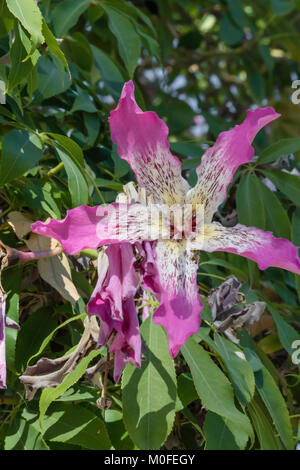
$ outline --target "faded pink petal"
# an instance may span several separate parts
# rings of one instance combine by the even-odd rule
[[[112,319],[111,305],[108,299],[104,301],[101,298],[100,294],[97,294],[93,301],[89,303],[88,309],[89,313],[98,315],[100,322],[100,328],[99,345],[102,346],[107,343],[111,335],[115,332],[116,335],[110,347],[109,351],[115,354],[115,366],[114,375],[115,381],[118,381],[125,365],[128,361],[140,368],[141,362],[141,341],[138,318],[134,302],[132,298],[123,301],[122,309],[123,315],[123,320],[116,320]]]
[[[81,206],[67,211],[67,216],[62,220],[52,219],[46,223],[39,221],[32,224],[32,231],[39,234],[56,239],[61,243],[65,252],[69,254],[75,254],[87,248],[93,249],[106,244],[113,244],[123,242],[130,242],[157,239],[159,232],[159,224],[150,226],[148,222],[149,214],[149,208],[140,204],[125,204],[113,203],[106,207],[100,206],[93,207],[85,206]]]
[[[147,291],[143,291],[142,302],[143,307],[142,308],[142,322],[144,322],[151,314],[151,305],[149,304],[150,300],[149,294]]]
[[[259,268],[263,270],[269,267],[277,267],[291,271],[300,275],[300,261],[298,255],[298,248],[288,240],[281,238],[275,238],[271,232],[267,232],[254,227],[249,227],[239,224],[233,227],[224,227],[218,223],[213,223],[205,226],[204,243],[200,242],[198,245],[196,241],[191,243],[191,249],[201,249],[208,252],[223,251],[237,254],[250,259],[257,263]]]
[[[266,108],[257,109],[254,111],[248,110],[246,119],[241,125],[237,125],[232,129],[220,134],[214,146],[206,150],[202,158],[201,163],[197,169],[198,181],[197,185],[188,192],[187,197],[187,203],[193,203],[204,204],[205,223],[211,222],[213,215],[217,210],[218,206],[226,199],[226,192],[235,172],[240,165],[248,162],[254,157],[254,150],[251,144],[258,131],[270,122],[280,116],[272,107]]]
[[[155,198],[157,202],[162,202],[170,205],[183,202],[184,196],[189,187],[187,182],[181,177],[181,164],[179,160],[170,153],[169,146],[167,139],[168,133],[168,129],[165,123],[152,111],[143,112],[136,103],[134,96],[134,85],[131,80],[124,85],[121,97],[117,107],[111,114],[109,119],[112,141],[118,146],[118,150],[120,157],[126,160],[131,166],[136,175],[138,183],[150,191]]]
[[[101,290],[101,298],[104,300],[108,299],[110,303],[112,319],[121,320],[123,319],[123,314],[122,309],[124,300],[134,297],[139,285],[139,278],[134,268],[134,264],[136,260],[133,251],[133,247],[128,243],[121,244],[111,245],[105,250],[109,260],[109,270],[104,284]]]
[[[160,302],[160,305],[154,313],[153,320],[156,324],[162,325],[166,330],[169,342],[169,349],[171,357],[175,357],[189,336],[198,332],[201,323],[200,312],[203,307],[198,293],[197,278],[197,272],[198,264],[194,261],[192,252],[186,250],[186,245],[185,241],[180,242],[170,241],[159,241],[156,247],[156,276],[152,283],[149,278],[149,273],[146,279],[148,288],[152,288],[152,290]]]
[[[116,335],[110,347],[110,352],[115,354],[114,378],[118,381],[125,365],[129,361],[140,367],[141,355],[141,340],[140,336],[138,318],[134,302],[134,297],[139,285],[139,280],[134,267],[135,257],[133,251],[133,247],[128,243],[123,243],[109,246],[106,251],[104,256],[100,256],[100,262],[98,266],[98,281],[88,304],[88,313],[97,315],[100,320],[100,326],[99,345],[105,345],[115,331]]]
[[[109,351],[115,354],[114,378],[117,383],[127,362],[130,362],[137,367],[141,367],[141,339],[137,314],[133,299],[128,299],[123,303],[124,319],[119,330],[116,321],[114,325],[117,331],[117,333]]]

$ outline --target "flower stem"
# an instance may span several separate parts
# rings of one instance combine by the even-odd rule
[[[49,177],[53,175],[56,175],[60,170],[64,168],[64,162],[60,162],[60,163],[50,170],[48,171],[47,176]]]

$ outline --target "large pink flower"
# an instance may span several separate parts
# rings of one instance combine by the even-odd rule
[[[63,221],[52,220],[48,223],[36,222],[32,227],[32,231],[58,239],[67,253],[74,254],[85,248],[96,248],[104,244],[134,243],[138,242],[146,247],[145,242],[152,242],[148,246],[152,260],[142,270],[142,281],[144,286],[155,294],[160,303],[153,317],[153,321],[164,326],[168,334],[170,354],[174,357],[190,335],[198,331],[200,324],[200,312],[202,308],[196,280],[198,266],[195,251],[204,250],[209,252],[224,251],[235,253],[255,261],[262,270],[270,266],[279,267],[300,274],[300,262],[296,247],[288,240],[275,238],[272,233],[241,225],[229,228],[212,221],[214,213],[226,197],[227,188],[237,168],[252,159],[254,152],[252,141],[260,129],[280,115],[269,107],[247,112],[247,116],[243,123],[226,132],[221,133],[214,145],[206,151],[197,170],[198,182],[193,189],[181,175],[181,163],[169,150],[167,125],[152,111],[143,112],[134,101],[134,84],[130,80],[124,86],[118,106],[111,114],[109,119],[112,140],[118,147],[119,156],[128,162],[135,173],[139,185],[151,193],[155,204],[169,206],[190,204],[193,209],[200,206],[204,214],[202,228],[196,237],[191,227],[186,227],[182,240],[177,237],[177,226],[174,221],[170,240],[160,234],[161,222],[154,223],[150,235],[147,226],[149,206],[141,204],[113,204],[105,208],[82,206],[68,211],[67,217]],[[121,339],[115,340],[115,352],[125,338],[124,333]],[[116,224],[110,214],[117,212],[120,216]],[[120,306],[116,305],[115,317],[120,313]],[[123,211],[129,211],[129,217],[123,218]],[[113,312],[105,314],[113,321]],[[127,345],[131,333],[126,338]],[[104,296],[110,297],[107,291]]]

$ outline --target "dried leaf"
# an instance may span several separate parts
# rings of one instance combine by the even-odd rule
[[[31,225],[33,222],[26,216],[22,213],[17,211],[13,211],[9,213],[8,218],[8,222],[11,226],[19,239],[23,239],[25,235],[27,235],[30,231],[31,233]]]
[[[72,280],[70,267],[67,257],[63,252],[55,257],[40,259],[37,264],[40,276],[45,281],[58,291],[62,297],[73,304],[79,300],[80,296]],[[31,252],[34,252],[52,250],[60,244],[54,239],[37,234],[31,233],[28,239],[24,241]],[[16,211],[9,214],[9,222],[18,237],[21,239],[31,231],[31,225],[33,222],[25,215]]]
[[[241,284],[236,277],[232,275],[227,278],[221,285],[211,291],[207,299],[209,305],[211,309],[213,321],[219,332],[224,334],[228,339],[237,344],[239,343],[236,333],[244,326],[252,325],[259,321],[264,311],[266,306],[265,302],[256,301],[250,304],[246,304],[244,294],[239,292]]]
[[[44,259],[39,260],[37,265],[41,277],[61,294],[62,297],[73,304],[78,301],[80,297],[78,292],[72,280],[71,276],[71,272],[69,264],[67,257],[63,252],[61,254],[55,257]]]
[[[31,400],[34,396],[37,390],[56,386],[60,384],[65,376],[74,369],[81,359],[87,355],[91,350],[96,349],[99,335],[99,327],[95,316],[85,318],[85,328],[80,341],[76,349],[71,353],[65,356],[54,359],[42,358],[33,366],[28,367],[20,378],[20,381],[24,384],[26,392],[26,399]]]

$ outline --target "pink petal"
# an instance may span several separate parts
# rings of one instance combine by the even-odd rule
[[[137,367],[141,367],[141,339],[137,314],[133,299],[129,299],[124,302],[123,308],[124,310],[124,319],[120,328],[110,348],[110,352],[115,353],[115,361],[114,378],[117,383],[127,362],[130,362]],[[115,322],[115,327],[119,326]]]
[[[5,389],[6,387],[6,358],[5,337],[5,300],[0,292],[0,388]]]
[[[101,272],[95,289],[89,303],[89,309],[92,308],[93,302],[97,302],[96,298],[99,293],[102,302],[108,300],[110,305],[112,319],[123,320],[123,313],[122,309],[124,300],[134,297],[139,285],[139,279],[134,267],[136,259],[134,255],[132,245],[128,243],[119,244],[111,245],[106,249],[105,253],[108,258],[109,265],[108,270],[106,267],[106,275],[104,280]]]
[[[213,223],[205,227],[204,243],[197,245],[196,241],[191,244],[191,249],[200,249],[208,252],[223,251],[237,254],[255,261],[260,269],[263,270],[269,267],[277,267],[291,271],[300,275],[300,261],[298,255],[298,248],[288,240],[281,238],[275,238],[271,232],[267,232],[254,227],[249,227],[239,224],[234,227],[224,227],[218,223]]]
[[[132,81],[125,83],[119,103],[116,109],[112,111],[109,119],[112,141],[118,146],[118,150],[120,157],[126,160],[131,166],[136,175],[139,185],[149,190],[154,196],[157,202],[163,202],[170,205],[177,203],[181,203],[188,188],[188,183],[181,177],[181,164],[179,160],[170,153],[169,146],[167,139],[168,133],[168,129],[165,123],[152,111],[143,112],[136,103],[134,96],[134,85]]]
[[[129,243],[110,245],[106,250],[105,255],[99,257],[100,261],[98,268],[98,281],[88,304],[88,313],[98,315],[100,322],[100,327],[99,344],[104,346],[115,331],[116,335],[110,348],[110,352],[115,353],[114,377],[117,382],[128,360],[140,368],[141,358],[141,342],[138,318],[134,302],[134,297],[139,286],[139,279],[134,267],[135,259],[133,248]]]
[[[39,221],[32,224],[32,231],[39,234],[56,239],[61,243],[65,252],[69,254],[75,254],[87,248],[95,249],[100,245],[100,241],[97,236],[96,228],[101,218],[97,213],[97,207],[80,206],[67,212],[67,216],[62,220],[51,219],[50,221],[46,223]]]
[[[155,226],[150,226],[148,222],[149,212],[150,209],[140,204],[123,204],[113,203],[106,207],[98,206],[94,207],[82,206],[67,211],[67,216],[62,220],[52,219],[46,223],[39,221],[32,224],[32,231],[39,234],[53,238],[59,241],[63,247],[64,251],[69,254],[75,254],[87,248],[94,249],[103,245],[113,243],[142,241],[146,239],[157,239],[159,231],[159,225]]]
[[[98,315],[100,322],[100,328],[99,345],[102,346],[106,344],[112,333],[117,333],[110,347],[110,352],[115,354],[115,363],[114,378],[117,383],[123,370],[127,362],[130,362],[138,367],[141,365],[141,341],[138,318],[134,302],[132,298],[124,301],[122,306],[123,320],[116,320],[112,319],[111,305],[108,300],[103,301],[98,293],[97,298],[90,304],[88,309],[89,313]]]
[[[204,204],[205,222],[209,223],[218,207],[226,198],[226,192],[235,172],[240,165],[248,162],[254,157],[254,150],[251,144],[258,131],[270,122],[280,116],[272,107],[257,109],[254,111],[248,110],[246,119],[241,125],[237,125],[232,129],[220,134],[214,146],[208,149],[202,157],[201,163],[197,169],[198,181],[197,185],[188,192],[187,199],[187,203],[193,203]]]
[[[198,292],[197,279],[197,272],[198,264],[194,261],[192,252],[186,250],[185,242],[165,241],[159,241],[156,247],[156,267],[157,271],[156,278],[152,284],[155,294],[160,302],[158,309],[154,312],[153,321],[157,324],[164,326],[168,335],[170,355],[174,358],[189,336],[198,332],[201,322],[200,313],[202,306]],[[152,287],[149,279],[147,279],[148,287]]]

